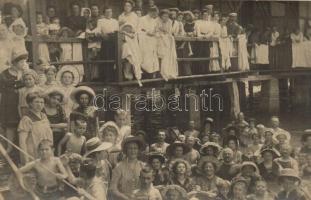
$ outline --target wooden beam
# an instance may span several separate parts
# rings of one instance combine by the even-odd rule
[[[38,37],[36,23],[36,4],[35,0],[30,0],[28,1],[29,5],[29,9],[30,23],[32,39],[32,56],[33,68],[36,69],[36,65],[38,62],[39,57],[38,56],[38,46],[39,42],[38,41]]]
[[[236,81],[234,81],[230,83],[229,82],[228,87],[230,97],[231,107],[230,112],[232,117],[237,117],[237,116],[240,111],[240,104],[239,91],[238,86]]]

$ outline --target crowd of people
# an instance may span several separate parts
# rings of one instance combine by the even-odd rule
[[[21,17],[22,11],[18,5],[8,4],[4,10],[3,22],[0,26],[1,59],[0,90],[0,112],[1,142],[6,148],[6,152],[13,157],[14,152],[19,151],[20,157],[14,160],[23,176],[18,182],[31,182],[26,189],[43,200],[62,199],[108,199],[133,200],[144,199],[187,200],[204,199],[257,200],[261,199],[290,200],[300,200],[311,199],[307,189],[311,187],[311,130],[305,130],[299,148],[292,148],[292,135],[279,127],[279,118],[275,116],[271,117],[271,127],[257,123],[255,119],[246,120],[243,113],[220,131],[213,128],[214,121],[211,117],[205,119],[201,130],[197,130],[194,122],[190,120],[188,130],[182,131],[177,128],[157,130],[157,136],[151,136],[143,130],[133,131],[131,126],[127,123],[128,113],[123,110],[117,110],[114,115],[114,121],[100,122],[99,113],[92,104],[96,93],[88,86],[77,86],[83,79],[82,69],[76,66],[63,66],[58,68],[47,63],[53,59],[67,56],[69,46],[64,44],[60,55],[55,44],[39,43],[40,61],[35,69],[30,69],[27,63],[28,55],[25,45],[26,26]],[[201,11],[197,10],[181,12],[176,8],[158,10],[151,0],[145,10],[135,10],[133,1],[124,1],[124,11],[117,20],[112,18],[112,9],[106,6],[102,18],[97,5],[92,5],[90,9],[83,9],[82,17],[79,4],[72,3],[72,16],[63,21],[58,18],[54,7],[49,7],[45,16],[41,13],[37,13],[38,27],[38,34],[55,37],[80,36],[84,33],[86,38],[93,38],[89,45],[90,51],[95,55],[104,51],[105,56],[111,55],[113,43],[109,43],[104,47],[93,37],[110,38],[115,31],[120,31],[124,36],[123,52],[124,76],[128,79],[141,79],[142,69],[152,77],[161,76],[165,79],[177,78],[180,70],[187,74],[193,73],[191,65],[177,66],[177,54],[188,56],[195,54],[214,57],[218,54],[222,54],[222,61],[212,60],[206,65],[199,63],[201,73],[216,71],[230,66],[230,54],[234,54],[237,49],[246,49],[246,43],[242,46],[235,46],[231,39],[246,41],[247,34],[237,22],[237,13],[231,13],[228,18],[213,10],[213,5],[208,5]],[[174,43],[177,36],[194,36],[212,40],[209,46],[190,42]],[[28,197],[28,193],[18,191],[19,184],[12,180],[10,198],[15,199],[24,199]],[[113,71],[106,71],[110,77]]]

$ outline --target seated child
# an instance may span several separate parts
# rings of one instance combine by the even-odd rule
[[[72,133],[68,132],[58,144],[57,153],[59,157],[63,152],[68,152],[80,154],[83,154],[85,150],[85,147],[86,139],[84,135],[86,132],[87,122],[83,120],[79,119],[78,119],[76,120],[75,121],[75,126],[74,133]],[[65,150],[63,150],[63,146],[65,145],[66,146]]]
[[[38,144],[38,149],[39,159],[33,161],[25,165],[25,166],[19,169],[23,173],[31,172],[29,171],[33,170],[36,172],[37,184],[35,190],[36,195],[41,199],[48,200],[58,199],[61,198],[59,187],[59,182],[67,178],[67,174],[65,169],[62,163],[59,158],[53,156],[53,144],[50,140],[44,139]]]

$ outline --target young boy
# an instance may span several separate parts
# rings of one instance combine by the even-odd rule
[[[291,168],[298,171],[299,170],[298,166],[298,162],[293,158],[290,156],[292,151],[292,149],[291,147],[287,142],[280,147],[280,151],[281,157],[279,158],[277,158],[273,161],[276,162],[280,167],[280,169],[289,168]]]
[[[248,195],[247,199],[250,200],[272,200],[274,199],[273,195],[268,192],[267,188],[267,184],[266,182],[262,180],[258,180],[257,182],[256,180],[255,187],[255,192],[252,194]]]
[[[61,198],[59,187],[59,183],[63,180],[67,178],[67,173],[64,167],[59,158],[53,156],[53,144],[50,140],[44,139],[39,143],[38,147],[39,159],[33,161],[29,163],[20,169],[21,173],[26,173],[32,170],[36,171],[37,184],[35,188],[35,192],[37,196],[41,199],[48,200],[52,200]]]
[[[157,136],[157,142],[151,145],[150,150],[151,151],[159,152],[160,153],[165,154],[166,150],[166,149],[169,145],[169,144],[165,142],[166,134],[164,130],[159,130]]]
[[[86,121],[81,119],[77,119],[75,122],[75,129],[74,133],[72,133],[68,132],[59,143],[57,149],[57,155],[60,156],[63,152],[63,146],[66,145],[65,151],[73,153],[82,154],[85,152],[85,147],[86,139],[84,135],[86,132],[87,127],[87,123]]]
[[[139,200],[146,200],[144,199],[153,200],[162,200],[161,194],[160,193],[158,189],[154,188],[152,183],[154,179],[154,177],[153,170],[149,167],[147,166],[143,168],[142,169],[140,173],[140,187],[138,190],[134,190],[132,197],[132,199]]]

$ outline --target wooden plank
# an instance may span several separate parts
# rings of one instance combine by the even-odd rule
[[[197,62],[202,61],[217,60],[221,58],[219,57],[209,57],[207,58],[177,58],[177,61],[190,62]]]
[[[36,64],[37,64],[39,59],[38,55],[38,45],[39,43],[37,37],[38,33],[37,35],[36,18],[36,2],[33,0],[29,0],[31,1],[28,1],[29,8],[30,24],[31,29],[32,41],[32,60],[34,69],[36,69]]]

